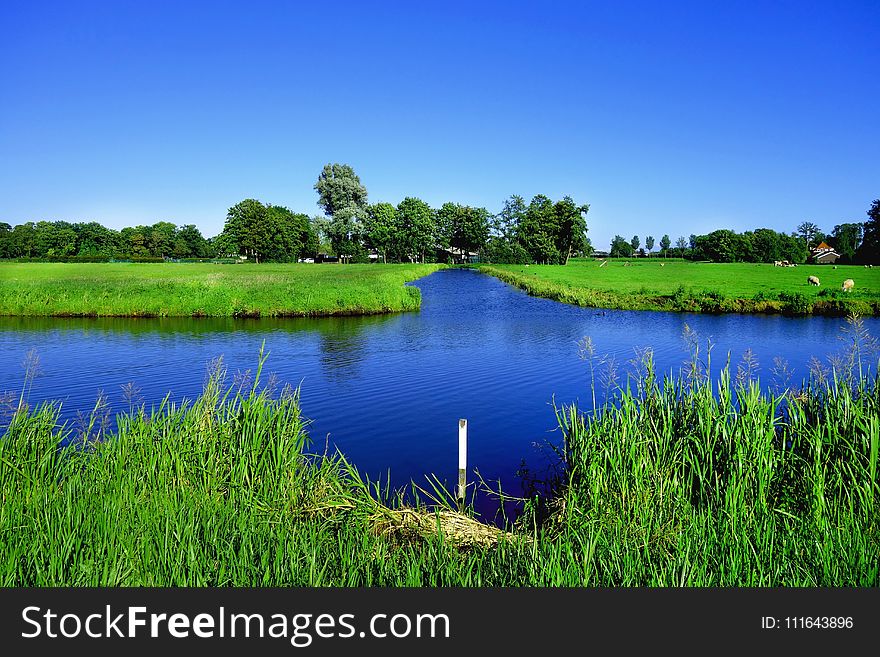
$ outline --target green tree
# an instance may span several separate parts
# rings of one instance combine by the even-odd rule
[[[319,204],[324,210],[326,215],[333,217],[341,210],[350,206],[366,209],[367,205],[367,190],[350,165],[333,163],[325,165],[314,187],[319,195]]]
[[[680,236],[676,241],[676,248],[678,252],[679,257],[684,257],[685,254],[688,248],[688,241],[684,236]]]
[[[266,231],[270,241],[266,246],[264,256],[265,260],[289,262],[313,253],[315,240],[311,223],[308,215],[293,212],[284,206],[277,206],[269,204],[266,208]]]
[[[742,239],[732,230],[722,229],[703,236],[695,236],[694,255],[696,259],[703,259],[715,262],[737,262]]]
[[[566,265],[573,251],[586,251],[589,244],[586,236],[587,230],[585,217],[589,210],[589,204],[577,205],[570,196],[565,196],[562,200],[556,203],[554,207],[556,218],[554,223],[557,233],[555,244],[560,263]]]
[[[783,244],[780,238],[780,234],[771,229],[764,228],[760,228],[754,231],[751,241],[751,252],[746,259],[752,262],[772,262],[783,259],[782,252]]]
[[[653,248],[655,243],[654,237],[650,235],[646,237],[645,246],[645,247],[649,254]]]
[[[523,198],[517,195],[513,195],[505,201],[504,206],[500,213],[495,216],[493,224],[493,229],[496,234],[511,242],[517,239],[519,227],[525,217],[526,211],[526,205]]]
[[[833,227],[832,234],[833,246],[846,262],[853,262],[856,251],[861,245],[863,234],[863,225],[860,223],[844,223]]]
[[[401,257],[407,258],[411,261],[419,260],[424,263],[426,253],[434,246],[436,238],[436,230],[434,213],[428,204],[418,198],[407,197],[397,205],[397,222],[399,234],[398,247]]]
[[[550,264],[560,262],[559,241],[560,228],[559,219],[555,205],[548,197],[539,194],[533,197],[526,209],[525,215],[520,223],[517,236],[518,240],[530,255],[533,261],[540,264]]]
[[[226,243],[234,248],[235,252],[248,258],[257,263],[264,261],[268,250],[271,254],[274,247],[272,243],[276,238],[277,226],[269,225],[267,208],[260,201],[253,199],[246,199],[229,208],[223,232],[227,236]]]
[[[177,232],[177,240],[182,246],[182,255],[178,257],[196,258],[205,258],[210,256],[210,247],[207,241],[197,227],[192,224],[187,224],[179,228]]]
[[[863,225],[863,240],[861,245],[857,251],[856,257],[858,262],[866,264],[880,264],[880,199],[875,199],[867,212],[868,220]]]
[[[316,215],[311,218],[311,226],[317,240],[317,245],[314,252],[316,257],[321,253],[335,254],[329,235],[329,227],[330,221],[327,217],[320,215]]]
[[[63,221],[40,221],[35,224],[34,230],[35,254],[39,257],[54,257],[74,255],[76,251],[76,233],[71,223]]]
[[[116,256],[120,245],[120,235],[117,231],[109,229],[97,222],[91,222],[74,224],[74,229],[77,234],[77,249],[76,254],[80,256],[111,257]]]
[[[149,232],[147,236],[147,248],[149,256],[156,257],[172,257],[177,228],[175,224],[165,221],[160,221],[149,227]]]
[[[806,221],[797,226],[797,234],[804,240],[805,244],[808,248],[813,245],[816,237],[820,232],[819,228],[814,222]]]
[[[447,202],[437,211],[436,220],[437,240],[439,245],[458,251],[461,262],[466,262],[470,252],[478,252],[485,248],[489,237],[489,214],[485,208],[475,208],[454,203]]]
[[[395,207],[391,203],[381,202],[369,206],[364,226],[367,245],[382,255],[383,263],[387,263],[387,254],[393,251],[397,234],[397,215]]]
[[[11,253],[11,257],[36,257],[37,253],[36,234],[36,224],[33,222],[25,222],[14,227],[9,236],[9,248]]]
[[[355,205],[349,205],[336,210],[327,226],[327,232],[333,249],[342,262],[350,262],[354,257],[363,254],[363,244],[364,224],[367,214],[365,209]]]
[[[619,235],[615,235],[611,243],[611,247],[609,253],[610,257],[630,257],[632,254],[633,247],[626,239]]]
[[[639,249],[640,241],[638,236],[634,235],[630,242],[630,244],[632,248],[633,253],[634,253]]]
[[[330,219],[327,232],[333,248],[342,261],[349,260],[363,251],[362,241],[368,205],[366,189],[350,165],[334,163],[325,165],[314,187],[319,195],[319,204]]]
[[[4,222],[0,222],[0,258],[8,258],[12,257],[11,252],[11,240],[12,226],[8,223]]]
[[[671,243],[670,238],[668,234],[664,234],[661,238],[660,242],[660,246],[664,253],[664,257],[668,257],[668,251],[670,247]]]

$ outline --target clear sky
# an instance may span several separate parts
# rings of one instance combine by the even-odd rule
[[[0,221],[96,220],[114,228],[160,220],[197,224],[208,237],[221,231],[227,208],[248,196],[311,214],[319,213],[313,185],[325,162],[351,163],[374,201],[397,201],[415,195],[436,207],[448,200],[499,210],[509,194],[568,196],[592,206],[587,220],[593,245],[605,250],[614,234],[686,236],[723,227],[743,230],[766,226],[788,232],[807,219],[829,232],[833,224],[861,220],[880,191],[880,1],[862,2],[490,2],[38,2],[1,0],[0,11]]]

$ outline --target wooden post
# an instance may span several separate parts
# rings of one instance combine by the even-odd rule
[[[458,460],[459,472],[457,496],[459,500],[464,500],[466,491],[467,446],[467,419],[459,419],[459,441]]]

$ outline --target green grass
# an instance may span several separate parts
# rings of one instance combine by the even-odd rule
[[[420,290],[404,283],[429,274],[443,265],[384,265],[282,264],[241,265],[193,264],[129,264],[10,263],[0,263],[0,316],[109,316],[142,317],[205,316],[220,317],[260,317],[359,315],[415,310],[420,306]]]
[[[793,268],[777,267],[770,264],[731,263],[700,263],[652,258],[627,260],[609,259],[604,268],[595,260],[571,260],[568,265],[482,265],[480,269],[526,291],[530,294],[576,305],[620,309],[702,312],[781,313],[801,315],[880,315],[880,269],[859,266],[801,265]],[[856,285],[851,292],[845,293],[840,288],[845,279],[853,279]],[[809,285],[807,279],[812,274],[820,279],[820,287]]]
[[[342,456],[311,457],[295,390],[272,396],[256,382],[245,389],[228,387],[218,366],[198,400],[178,406],[166,403],[151,413],[137,407],[118,417],[118,430],[109,435],[102,430],[100,408],[80,427],[58,427],[58,406],[19,407],[0,446],[0,586],[879,586],[880,578],[880,481],[877,470],[880,439],[880,388],[876,377],[849,364],[832,373],[818,372],[803,390],[769,396],[747,377],[735,381],[724,371],[716,387],[700,366],[675,379],[656,380],[647,358],[640,377],[594,414],[563,407],[558,412],[565,435],[565,473],[546,494],[529,499],[512,533],[500,534],[442,506],[439,510],[402,508],[398,497],[364,482]],[[695,352],[693,363],[712,366]],[[483,533],[492,541],[467,540]]]

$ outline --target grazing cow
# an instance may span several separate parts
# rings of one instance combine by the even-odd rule
[[[819,277],[810,275],[807,280],[808,284],[818,286],[820,285]]]
[[[774,261],[774,265],[775,267],[779,267],[782,266],[782,262],[780,261]]]
[[[849,292],[853,289],[854,285],[854,283],[853,279],[848,279],[843,282],[842,286],[842,290],[845,292]]]

